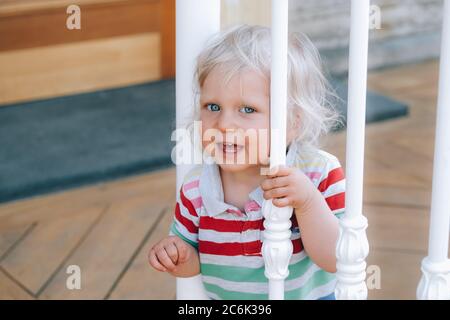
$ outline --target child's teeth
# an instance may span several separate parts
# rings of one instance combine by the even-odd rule
[[[223,148],[224,152],[236,153],[238,150],[239,149],[238,146],[232,143],[223,143]]]

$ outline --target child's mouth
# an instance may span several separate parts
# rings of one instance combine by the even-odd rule
[[[222,150],[223,153],[228,154],[235,154],[242,150],[244,147],[241,145],[234,144],[230,143],[218,143],[218,148]]]

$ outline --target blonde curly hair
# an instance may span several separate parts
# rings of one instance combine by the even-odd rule
[[[319,138],[326,134],[333,128],[337,127],[341,122],[339,114],[334,107],[333,100],[338,97],[331,88],[323,72],[321,60],[318,51],[307,36],[301,33],[289,33],[288,42],[288,91],[287,95],[288,121],[289,128],[294,128],[296,133],[294,140],[304,147],[319,148]],[[255,71],[270,81],[271,53],[271,31],[268,27],[244,24],[232,27],[213,35],[207,42],[205,47],[197,57],[193,85],[194,98],[192,112],[185,124],[188,128],[192,127],[193,122],[200,119],[200,105],[199,100],[201,89],[206,78],[213,69],[219,66],[225,70],[226,76],[224,81],[228,82],[235,74],[243,71],[248,68]]]

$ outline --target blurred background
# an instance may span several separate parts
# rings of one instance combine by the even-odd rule
[[[170,157],[173,144],[170,139],[175,119],[175,0],[0,0],[0,299],[172,299],[175,295],[174,278],[152,271],[145,260],[150,244],[167,234],[175,199],[175,171]],[[381,287],[369,291],[370,299],[413,299],[420,276],[420,260],[426,255],[434,139],[435,113],[443,0],[374,0],[370,3],[380,10],[381,27],[370,30],[364,213],[369,219],[368,237],[372,247],[367,263],[381,269]],[[289,30],[305,32],[320,50],[328,77],[343,101],[338,106],[345,119],[346,111],[350,0],[290,0]],[[240,23],[270,25],[270,0],[222,0],[222,29]],[[345,127],[329,135],[324,143],[324,149],[336,155],[345,166]],[[69,291],[66,286],[68,265],[79,265],[82,275],[82,289]],[[67,24],[78,13],[67,9],[74,4],[79,8],[80,29],[68,29]]]

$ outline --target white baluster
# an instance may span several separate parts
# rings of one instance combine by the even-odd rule
[[[286,161],[286,134],[287,112],[286,108],[287,98],[287,63],[288,29],[288,0],[272,0],[272,24],[271,35],[272,37],[271,80],[271,149],[270,166],[285,165]],[[291,233],[290,229],[291,225],[290,219],[293,210],[291,207],[279,208],[274,206],[271,201],[265,201],[263,205],[264,224],[265,230],[263,236],[262,254],[265,262],[265,275],[269,280],[269,299],[274,300],[280,300],[284,299],[284,279],[289,275],[288,266],[289,262],[292,255],[293,247],[290,239]]]
[[[417,291],[417,299],[450,299],[450,262],[448,258],[448,250],[450,215],[450,205],[448,184],[450,180],[450,61],[450,0],[445,0],[444,5],[442,40],[440,69],[439,92],[437,111],[437,119],[432,194],[428,256],[422,260],[422,276]]]
[[[193,95],[192,84],[194,73],[196,56],[199,54],[203,47],[207,38],[212,34],[220,31],[220,0],[176,0],[176,115],[177,129],[186,118],[194,100]],[[192,278],[177,278],[177,299],[207,299],[201,280],[200,275]],[[193,165],[177,165],[177,187],[176,192],[178,192],[182,184],[183,178]],[[182,150],[189,150],[190,145],[181,145]],[[189,143],[189,139],[184,139],[184,143]]]
[[[367,227],[367,220],[362,213],[363,178],[364,158],[365,116],[366,103],[369,18],[370,0],[351,0],[351,20],[349,66],[348,105],[346,161],[347,186],[346,193],[346,213],[340,221],[340,234],[336,250],[337,264],[337,282],[335,293],[337,299],[367,299],[367,287],[365,282],[366,274],[366,264],[365,260],[369,252],[369,246],[365,231]]]

